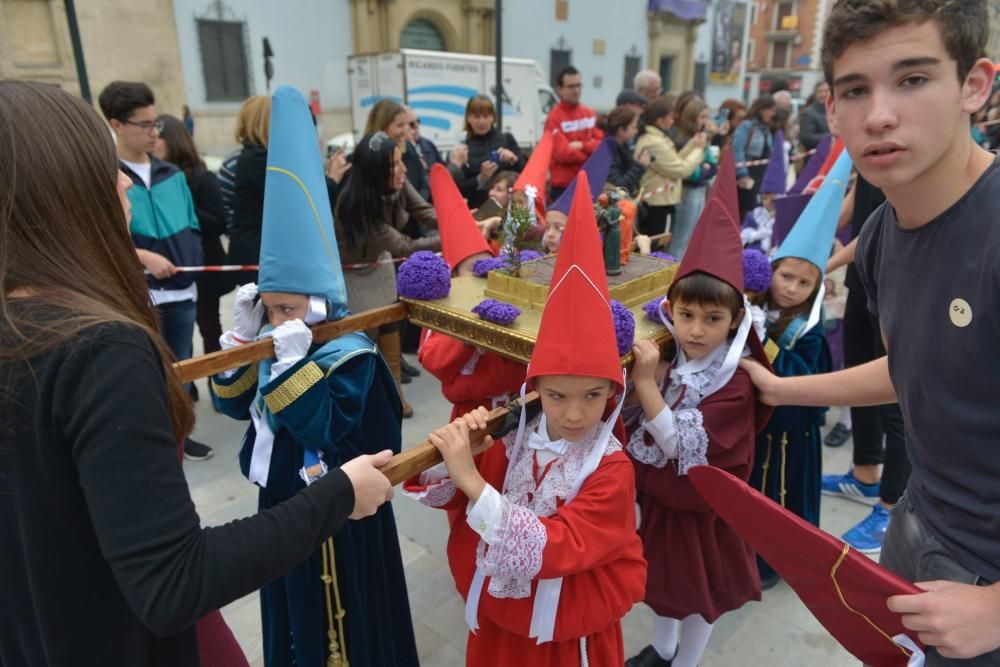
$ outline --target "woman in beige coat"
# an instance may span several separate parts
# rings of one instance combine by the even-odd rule
[[[699,131],[687,144],[679,154],[667,132],[674,123],[674,104],[671,98],[662,96],[649,103],[642,115],[643,129],[635,147],[636,156],[647,150],[652,159],[640,181],[640,191],[650,196],[644,198],[645,212],[639,222],[639,233],[651,236],[665,233],[668,218],[672,215],[675,205],[681,200],[683,179],[689,177],[704,159],[704,151],[707,141],[705,134]]]

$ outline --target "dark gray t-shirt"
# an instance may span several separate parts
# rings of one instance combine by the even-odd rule
[[[856,263],[869,297],[869,307],[879,319],[888,344],[890,373],[906,423],[906,449],[913,467],[906,493],[925,523],[963,565],[992,581],[1000,581],[1000,161],[995,161],[971,189],[949,209],[920,229],[902,230],[889,201],[874,212],[860,234]]]

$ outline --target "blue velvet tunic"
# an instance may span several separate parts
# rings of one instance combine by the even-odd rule
[[[354,667],[408,667],[419,664],[392,505],[387,503],[372,517],[348,522],[332,540],[332,551],[325,542],[310,557],[285,576],[265,586],[260,593],[266,666],[271,667],[322,667],[336,650]],[[362,334],[349,334],[311,349],[310,354],[270,382],[270,361],[244,367],[229,378],[214,377],[215,403],[223,413],[240,420],[249,420],[251,406],[262,411],[275,435],[266,486],[259,491],[259,509],[266,509],[291,497],[306,484],[299,475],[307,451],[318,452],[331,469],[361,454],[373,454],[388,448],[398,454],[401,444],[401,405],[390,371],[370,340]],[[248,475],[256,434],[252,423],[244,438],[239,457],[243,473]]]

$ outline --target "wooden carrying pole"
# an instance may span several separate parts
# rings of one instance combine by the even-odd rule
[[[217,352],[174,364],[184,382],[208,376],[273,356],[273,340],[267,339],[221,352]],[[407,318],[408,310],[406,304],[399,303],[318,325],[312,328],[314,342],[324,342],[349,332],[361,331]],[[439,452],[428,439],[394,456],[391,461],[380,469],[394,486],[438,464],[443,460]],[[537,392],[530,392],[525,397],[524,406],[519,406],[519,399],[491,411],[486,430],[474,433],[472,438],[473,452],[477,454],[485,449],[482,445],[483,434],[497,432],[512,413],[520,407],[525,409],[539,399]],[[630,367],[634,360],[634,355],[630,352],[622,358],[622,367]],[[664,329],[664,335],[655,341],[662,346],[670,338]]]
[[[394,486],[438,464],[443,460],[440,453],[428,439],[392,457],[390,462],[380,469],[390,482]],[[486,430],[473,432],[470,438],[474,455],[487,449],[482,444],[484,435],[497,432],[505,423],[509,416],[519,408],[520,399],[490,411]],[[529,392],[525,397],[525,407],[540,399],[536,392]]]
[[[174,364],[182,382],[187,382],[219,373],[223,371],[238,368],[273,356],[273,340],[266,339],[227,350],[212,353]],[[408,314],[408,307],[404,302],[390,305],[312,327],[313,342],[326,342],[346,333],[369,330],[376,327],[405,319]]]

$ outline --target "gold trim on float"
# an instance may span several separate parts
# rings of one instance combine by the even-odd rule
[[[409,320],[416,325],[440,332],[502,356],[525,364],[530,361],[541,319],[542,309],[523,307],[522,312],[510,326],[503,326],[484,321],[470,311],[485,298],[486,280],[472,276],[452,278],[450,292],[447,297],[432,301],[426,301],[399,297],[409,307]],[[636,327],[635,340],[647,339],[663,345],[669,338],[668,330],[659,322],[650,322],[642,308],[644,301],[628,307],[633,314]],[[656,285],[655,295],[663,297],[669,285],[669,281]],[[630,350],[622,359],[623,363],[631,363],[632,354]],[[668,263],[671,270],[660,278],[667,280],[673,273],[674,265]],[[507,298],[498,299],[510,303]]]

